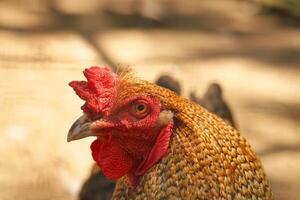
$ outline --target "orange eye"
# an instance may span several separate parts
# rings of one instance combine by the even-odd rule
[[[148,108],[146,104],[142,103],[139,103],[135,105],[135,113],[139,115],[144,115],[148,112]]]

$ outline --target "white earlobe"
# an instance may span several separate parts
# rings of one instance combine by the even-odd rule
[[[163,110],[160,114],[158,119],[157,122],[157,126],[160,127],[167,125],[169,122],[173,121],[174,113],[172,111],[168,110]]]

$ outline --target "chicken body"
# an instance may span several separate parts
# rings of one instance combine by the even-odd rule
[[[140,80],[130,75],[122,74],[122,85],[126,85],[118,90],[118,101],[124,99],[132,98],[134,96],[139,96],[158,99],[159,103],[164,110],[173,113],[172,126],[168,126],[167,130],[172,130],[166,153],[159,159],[157,159],[141,173],[134,173],[138,175],[133,181],[132,175],[119,177],[112,199],[228,199],[272,199],[272,194],[265,174],[260,161],[244,138],[233,128],[220,118],[204,109],[199,105],[188,100],[178,96],[173,92],[146,81]],[[68,139],[73,140],[79,138],[77,128],[73,124]],[[79,134],[80,138],[92,135],[94,134],[84,132]],[[157,141],[155,145],[160,145],[159,135]],[[97,150],[97,141],[92,149]],[[98,76],[92,75],[93,81]],[[76,125],[82,123],[81,119]],[[105,151],[106,155],[110,155],[110,153]],[[115,163],[119,160],[111,160]],[[97,154],[93,153],[94,159]],[[82,129],[86,132],[86,127]],[[109,172],[109,176],[114,175]],[[98,162],[103,165],[102,161]],[[151,133],[148,131],[146,135]]]

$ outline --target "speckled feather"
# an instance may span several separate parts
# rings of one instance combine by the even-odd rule
[[[121,178],[117,183],[115,191],[113,195],[113,199],[208,199],[273,199],[270,187],[260,161],[245,139],[233,128],[218,117],[198,105],[178,96],[174,93],[151,83],[137,79],[127,71],[119,74],[120,79],[119,92],[118,96],[120,100],[133,95],[150,95],[158,97],[161,103],[165,109],[170,110],[175,114],[175,124],[173,133],[167,154],[162,160],[150,169],[140,178],[138,186],[133,190],[128,185],[126,177]]]

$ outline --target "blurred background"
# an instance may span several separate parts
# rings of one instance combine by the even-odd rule
[[[300,27],[300,0],[112,0],[0,0],[0,87],[1,91],[0,140],[0,200],[20,199],[25,200],[75,200],[83,182],[89,176],[92,163],[89,146],[93,139],[86,139],[79,142],[66,143],[66,137],[69,127],[81,113],[80,107],[83,103],[67,84],[70,80],[83,80],[82,69],[94,65],[115,67],[120,66],[131,66],[138,76],[152,82],[161,74],[170,74],[178,80],[183,90],[183,96],[188,97],[191,91],[195,91],[196,95],[202,96],[210,82],[217,82],[222,86],[225,98],[232,110],[238,128],[247,139],[261,158],[271,184],[276,199],[300,199],[299,185],[300,181]]]

